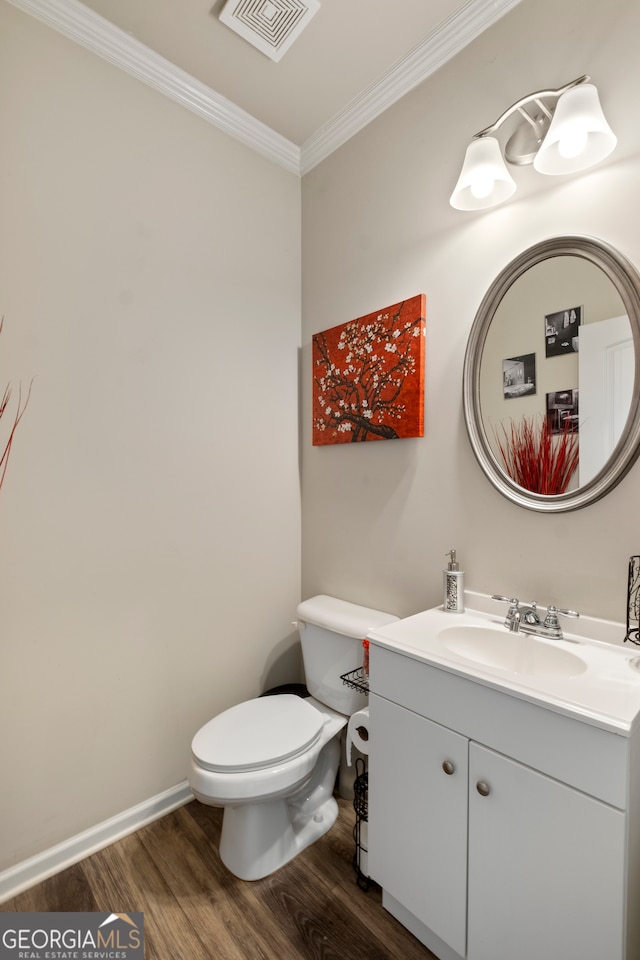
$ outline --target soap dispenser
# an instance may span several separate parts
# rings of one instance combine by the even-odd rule
[[[464,613],[464,572],[459,569],[459,564],[456,560],[456,550],[452,549],[445,555],[449,557],[449,562],[446,569],[443,570],[443,608],[445,612],[460,613]]]

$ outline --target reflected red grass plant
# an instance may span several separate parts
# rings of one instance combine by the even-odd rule
[[[569,421],[565,422],[563,433],[554,434],[546,417],[523,417],[519,422],[509,421],[508,427],[501,421],[500,429],[494,428],[495,437],[507,472],[510,478],[526,490],[545,495],[557,495],[565,492],[579,461],[579,438]]]

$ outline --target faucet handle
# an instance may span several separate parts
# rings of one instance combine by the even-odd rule
[[[507,618],[511,617],[517,612],[519,612],[519,600],[516,598],[509,598],[499,595],[492,595],[491,599],[501,602],[507,603],[510,605],[509,609],[507,613]]]
[[[558,615],[565,616],[571,618],[575,618],[579,617],[579,612],[570,610],[560,609],[551,604],[547,609],[547,613],[543,625],[547,635],[557,639],[562,639],[562,632],[558,620]]]
[[[518,598],[509,598],[498,595],[492,595],[492,599],[510,604],[509,609],[505,617],[504,626],[512,632],[519,632],[520,629],[521,615]]]
[[[580,616],[579,612],[571,610],[565,609],[557,609],[557,613],[563,616],[570,618],[579,618]]]
[[[545,626],[558,626],[558,621],[557,616],[559,615],[571,618],[577,618],[581,615],[576,611],[564,609],[560,609],[553,605],[550,605],[547,610],[547,614],[544,623]]]

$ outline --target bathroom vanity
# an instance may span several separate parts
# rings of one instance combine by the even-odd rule
[[[613,624],[581,618],[581,634],[550,641],[506,632],[498,604],[475,594],[475,610],[456,616],[432,609],[370,633],[369,872],[383,890],[383,905],[442,960],[639,960],[640,949],[640,674],[634,665],[640,649],[608,641],[622,638]]]

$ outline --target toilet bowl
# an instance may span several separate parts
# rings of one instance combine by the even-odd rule
[[[193,737],[189,780],[193,794],[202,803],[225,808],[219,850],[222,862],[234,875],[244,880],[258,880],[276,871],[333,827],[339,810],[333,793],[341,758],[340,736],[351,714],[367,705],[367,695],[344,685],[340,675],[357,668],[362,662],[362,641],[368,631],[398,619],[394,616],[323,595],[301,603],[297,608],[306,682],[311,695],[304,698],[287,693],[249,700],[229,708],[205,724]]]
[[[339,735],[348,719],[313,699],[284,695],[249,700],[229,709],[206,724],[193,738],[190,783],[195,797],[204,803],[225,807],[220,849],[221,860],[233,874],[244,880],[259,879],[277,870],[327,831],[336,820],[338,809],[333,791],[340,760]]]

